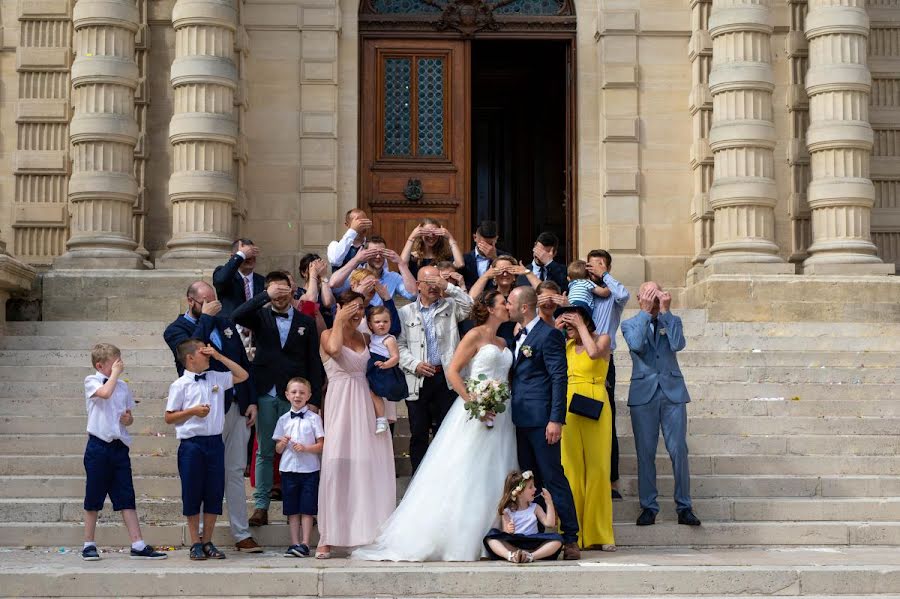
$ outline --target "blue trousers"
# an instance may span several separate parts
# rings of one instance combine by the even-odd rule
[[[561,446],[559,442],[553,445],[547,443],[545,435],[545,427],[517,427],[517,456],[521,471],[531,470],[536,474],[535,486],[539,488],[547,488],[552,496],[560,524],[559,529],[565,543],[577,543],[579,527],[572,493],[561,463]]]
[[[660,428],[672,463],[675,487],[674,497],[677,511],[691,508],[689,464],[686,437],[687,420],[685,403],[674,403],[667,398],[661,388],[657,387],[652,399],[646,404],[630,407],[630,411],[638,464],[639,495],[641,508],[651,510],[655,512],[659,511],[655,461]]]

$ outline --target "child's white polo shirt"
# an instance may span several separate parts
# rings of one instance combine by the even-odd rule
[[[166,412],[176,412],[207,404],[211,407],[205,418],[194,416],[175,426],[177,439],[185,439],[197,436],[209,436],[222,434],[224,427],[224,392],[233,387],[233,376],[231,372],[220,372],[209,370],[199,374],[185,370],[183,375],[171,384],[166,407]]]
[[[107,382],[108,378],[98,371],[86,377],[84,381],[87,416],[87,432],[92,435],[108,443],[120,439],[125,445],[130,447],[131,439],[126,427],[118,421],[127,409],[135,409],[135,403],[128,385],[119,378],[116,382],[116,386],[110,398],[106,399],[95,396],[96,392]]]
[[[290,410],[279,418],[274,429],[273,439],[277,441],[286,435],[291,438],[291,443],[297,442],[306,445],[314,445],[318,438],[325,438],[322,418],[305,407],[299,412],[300,416],[292,417],[293,410]],[[319,471],[321,467],[320,454],[307,452],[297,452],[288,444],[281,455],[280,464],[280,472],[308,473]]]

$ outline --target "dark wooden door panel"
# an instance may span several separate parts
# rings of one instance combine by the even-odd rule
[[[468,44],[460,40],[432,40],[366,39],[362,51],[363,66],[361,94],[360,155],[360,205],[371,215],[376,233],[384,236],[391,248],[401,249],[409,233],[423,217],[438,218],[459,240],[469,236],[470,195],[468,173],[469,147],[469,109]]]

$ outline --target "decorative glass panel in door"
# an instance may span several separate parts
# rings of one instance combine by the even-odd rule
[[[416,222],[426,216],[438,219],[459,238],[468,234],[469,190],[467,151],[468,104],[466,100],[468,48],[465,42],[457,40],[367,39],[363,46],[360,143],[360,205],[368,211],[374,223],[375,231],[388,241],[389,246],[399,251]]]

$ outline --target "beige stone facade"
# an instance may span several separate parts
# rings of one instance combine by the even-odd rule
[[[229,254],[229,241],[240,233],[262,246],[261,268],[295,265],[301,252],[320,251],[341,232],[343,212],[359,203],[359,6],[356,0],[2,0],[0,67],[0,237],[12,256],[38,269],[105,268],[193,269],[211,267]],[[895,273],[900,249],[900,1],[764,0],[576,0],[575,197],[577,253],[601,246],[616,255],[615,271],[630,285],[651,277],[675,289],[698,283],[712,273],[759,275],[778,273],[863,275]]]

